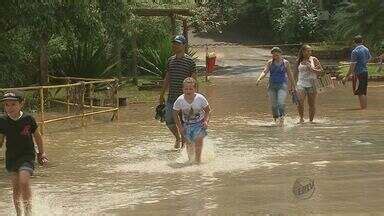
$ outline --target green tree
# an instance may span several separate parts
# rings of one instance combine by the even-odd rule
[[[279,11],[279,9],[282,5],[282,0],[246,0],[241,3],[238,14],[238,18],[236,22],[232,24],[229,28],[232,31],[244,36],[248,36],[249,38],[256,39],[263,41],[270,41],[273,37],[273,30],[272,25],[275,13]]]
[[[309,1],[288,1],[283,3],[283,5],[276,14],[276,17],[273,22],[273,28],[276,32],[276,36],[280,41],[291,42],[317,40],[321,34],[320,33],[320,28],[321,26],[318,17],[318,12],[317,5]]]
[[[102,19],[106,29],[108,39],[111,43],[112,48],[110,54],[111,58],[116,59],[117,65],[115,68],[116,73],[119,77],[121,74],[122,69],[120,64],[121,60],[122,45],[123,39],[123,28],[126,21],[127,13],[125,9],[126,6],[122,0],[99,0],[100,11]]]
[[[212,0],[210,1],[202,1],[198,3],[199,7],[195,8],[194,15],[191,19],[193,25],[195,29],[196,29],[200,32],[221,32],[228,26],[236,22],[240,6],[244,1],[230,0]]]
[[[337,11],[334,17],[334,22],[333,27],[335,39],[345,40],[350,41],[355,35],[360,34],[364,36],[367,40],[368,44],[375,48],[379,48],[381,44],[384,40],[384,2],[381,0],[367,0],[363,1],[359,0],[352,0],[351,2],[347,2],[340,6]]]
[[[59,75],[84,76],[90,77],[119,75],[121,71],[128,70],[132,59],[132,48],[131,39],[134,35],[138,38],[140,49],[149,48],[157,49],[163,43],[161,39],[170,35],[170,25],[166,18],[137,18],[131,13],[131,8],[157,8],[188,7],[195,1],[191,0],[118,0],[109,1],[105,0],[87,0],[65,1],[61,0],[53,1],[27,1],[5,0],[0,8],[0,85],[4,87],[26,85],[40,81],[44,85],[48,73]]]

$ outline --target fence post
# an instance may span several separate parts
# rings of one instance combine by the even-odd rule
[[[90,108],[92,114],[93,112],[93,84],[90,84],[89,89],[89,94]],[[93,115],[90,115],[91,121],[93,121]]]
[[[69,86],[65,89],[67,89],[66,93],[67,93],[66,97],[67,103],[67,114],[69,117],[70,109],[70,104],[69,106],[70,100],[70,91],[71,87]],[[70,80],[68,77],[66,80],[66,84],[68,85],[70,84]]]
[[[117,79],[115,79],[113,87],[113,93],[115,101],[115,108],[117,109],[114,113],[115,116],[117,121],[119,120],[119,99],[118,90],[119,80]]]
[[[83,81],[81,84],[81,102],[80,106],[82,114],[81,121],[82,127],[86,126],[85,125],[84,119],[85,117],[85,108],[84,110],[85,106],[84,107],[85,99],[85,95],[86,91],[85,88],[85,84]]]
[[[41,125],[40,130],[41,134],[44,134],[44,126],[45,128],[44,123],[45,125],[44,120],[44,88],[42,87],[40,87],[40,114]]]

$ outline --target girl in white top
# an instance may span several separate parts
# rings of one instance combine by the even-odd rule
[[[175,120],[176,125],[181,135],[183,140],[185,140],[189,159],[191,161],[194,159],[196,163],[201,163],[201,154],[203,143],[203,139],[207,134],[206,130],[208,126],[209,117],[210,109],[208,102],[204,96],[196,92],[197,88],[196,80],[191,77],[187,77],[183,82],[183,94],[177,98],[173,106],[173,116]],[[179,117],[181,112],[183,123]]]
[[[309,120],[312,124],[314,118],[315,112],[315,104],[317,93],[315,86],[315,82],[318,76],[321,72],[323,70],[321,65],[319,61],[315,56],[311,56],[311,47],[308,45],[303,45],[299,51],[297,65],[298,63],[298,79],[296,88],[299,96],[298,111],[300,119],[299,123],[304,123],[304,102],[306,97],[308,97],[309,115]]]

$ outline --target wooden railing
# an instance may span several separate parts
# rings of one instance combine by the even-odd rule
[[[39,100],[38,122],[41,133],[44,133],[45,127],[46,124],[71,119],[77,118],[81,119],[81,124],[85,126],[85,117],[89,116],[91,119],[95,115],[106,113],[113,113],[112,119],[118,119],[119,102],[118,91],[118,79],[95,79],[71,77],[59,77],[49,76],[50,81],[58,80],[65,81],[67,84],[28,87],[8,88],[0,89],[1,92],[12,90],[29,91],[37,91],[39,96]],[[95,85],[104,85],[109,86],[108,91],[112,92],[109,99],[111,103],[107,105],[94,106],[94,95]],[[66,116],[47,119],[45,116],[45,101],[66,105]],[[48,90],[57,89],[61,88],[66,89],[64,98],[49,98]],[[78,113],[71,113],[71,107],[75,106],[78,107]],[[88,98],[87,105],[85,101],[86,97]],[[76,89],[79,91],[70,91]],[[77,100],[73,99],[75,96]],[[74,81],[76,83],[70,83]]]

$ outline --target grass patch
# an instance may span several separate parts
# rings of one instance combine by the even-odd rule
[[[129,102],[134,103],[157,102],[161,89],[145,90],[139,90],[137,86],[135,84],[131,83],[127,83],[119,89],[119,97],[127,97]],[[154,81],[160,81],[159,77],[151,75],[142,75],[137,78],[138,82],[138,86],[144,83],[150,83]],[[203,76],[198,76],[197,82],[198,81],[199,88],[209,85],[211,85],[211,81],[205,82],[205,77]]]
[[[317,45],[311,45],[311,46],[314,52],[315,51],[337,51],[342,50],[346,48],[348,48],[349,47],[343,44],[339,44],[323,43],[325,44]]]
[[[125,85],[119,89],[119,97],[127,97],[130,104],[131,103],[135,103],[150,102],[155,102],[157,99],[158,101],[159,94],[159,90],[145,90],[139,91],[137,86],[133,84],[130,83]]]
[[[377,64],[369,64],[368,67],[368,74],[371,76],[384,76],[384,65],[380,72],[378,72],[378,68],[379,68]],[[349,65],[342,65],[344,66],[339,66],[338,72],[342,75],[345,76],[347,73],[349,69]]]
[[[137,77],[137,84],[140,85],[144,83],[150,83],[154,81],[158,81],[162,79],[158,76],[150,75],[141,75]]]

